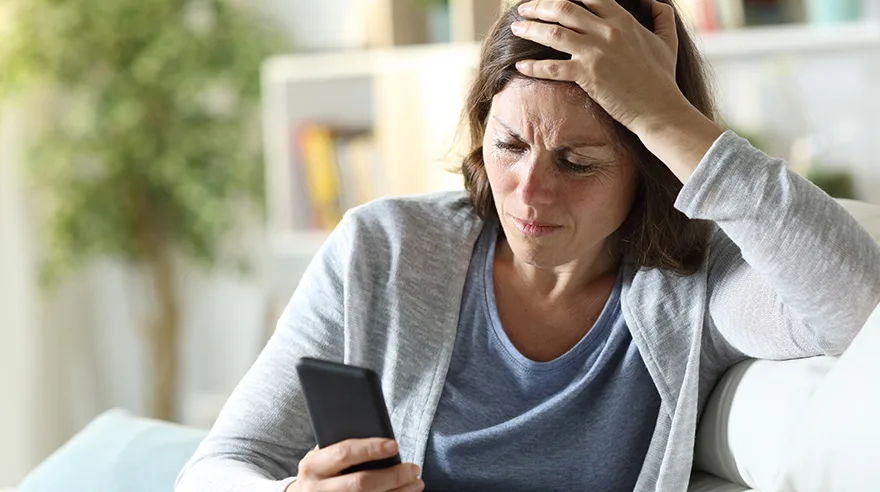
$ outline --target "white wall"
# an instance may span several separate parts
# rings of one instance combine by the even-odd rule
[[[797,139],[805,137],[810,139],[817,158],[833,168],[850,169],[856,177],[856,191],[861,199],[873,203],[880,203],[880,93],[880,50],[876,49],[818,53],[807,55],[767,57],[747,60],[722,60],[714,64],[722,111],[730,123],[765,136],[769,141],[768,152],[782,158],[790,158],[791,144]]]
[[[7,107],[0,115],[0,396],[0,457],[0,486],[8,485],[19,479],[29,468],[37,453],[32,445],[31,434],[36,425],[32,412],[36,402],[31,388],[37,379],[35,360],[31,356],[36,350],[36,333],[28,329],[33,325],[34,309],[29,281],[33,269],[27,260],[26,223],[23,211],[22,192],[13,162],[20,148],[13,144],[21,139],[21,129],[6,122],[16,118],[18,111]]]

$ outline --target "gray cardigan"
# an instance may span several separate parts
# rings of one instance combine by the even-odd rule
[[[783,359],[840,353],[847,347],[880,299],[880,247],[836,202],[806,180],[789,171],[782,160],[770,158],[730,131],[716,141],[676,199],[675,207],[691,218],[708,219],[716,224],[704,267],[693,275],[683,276],[655,269],[638,271],[625,264],[621,302],[625,319],[663,401],[649,449],[635,491],[685,491],[689,483],[698,418],[714,384],[729,367],[746,358]],[[309,267],[263,352],[232,394],[211,431],[178,478],[177,492],[281,492],[297,473],[298,460],[315,444],[294,367],[299,356],[319,357],[370,367],[379,372],[403,460],[421,465],[434,413],[440,398],[456,332],[463,287],[473,247],[482,225],[463,193],[442,194],[381,200],[348,212]]]

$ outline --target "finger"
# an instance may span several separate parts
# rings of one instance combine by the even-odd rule
[[[652,14],[654,25],[654,33],[659,37],[665,41],[667,45],[672,49],[673,53],[677,53],[678,45],[675,17],[675,10],[671,5],[657,0],[648,0],[651,2]]]
[[[598,18],[592,13],[583,7],[569,0],[537,0],[520,5],[518,9],[519,14],[528,19],[538,20],[557,23],[578,33],[587,33],[591,27],[596,25]]]
[[[318,450],[300,461],[299,468],[299,474],[318,478],[327,478],[336,476],[349,467],[371,461],[389,458],[398,453],[398,446],[393,440],[381,438],[372,438],[370,439],[353,439],[340,442]]]
[[[583,35],[575,32],[565,27],[555,24],[550,24],[538,21],[518,21],[511,24],[511,30],[516,36],[527,39],[562,52],[571,54],[584,44]]]
[[[409,484],[390,491],[391,492],[420,492],[424,490],[425,486],[424,482],[420,479]]]
[[[570,60],[525,60],[516,63],[516,67],[519,72],[526,76],[541,79],[571,82],[577,82],[576,67],[575,63]]]
[[[327,490],[347,490],[384,492],[408,486],[417,480],[420,470],[417,465],[410,463],[404,463],[387,469],[362,471],[332,478],[325,480]]]
[[[312,456],[319,450],[319,446],[317,444],[315,447],[309,450],[303,458],[304,459],[308,458],[311,456]]]

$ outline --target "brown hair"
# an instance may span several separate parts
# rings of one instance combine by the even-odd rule
[[[683,185],[675,175],[655,156],[646,149],[637,136],[592,103],[596,113],[607,125],[625,153],[632,157],[636,169],[637,189],[630,213],[619,230],[623,260],[643,269],[659,268],[690,275],[700,268],[705,258],[709,227],[705,221],[691,220],[672,206]],[[472,151],[464,158],[461,166],[466,188],[477,214],[485,220],[498,218],[483,158],[482,144],[493,97],[515,79],[527,79],[514,68],[517,61],[532,59],[570,59],[570,55],[513,35],[510,30],[510,23],[524,19],[518,13],[516,7],[527,0],[520,0],[503,13],[490,30],[483,42],[479,68],[469,93],[462,120],[469,131]],[[715,110],[702,61],[690,36],[676,14],[676,30],[679,42],[677,57],[676,80],[678,87],[689,102],[710,119],[715,119]],[[648,0],[616,0],[646,28],[653,31],[653,20]]]

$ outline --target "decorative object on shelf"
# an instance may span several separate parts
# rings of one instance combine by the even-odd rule
[[[717,18],[718,29],[738,29],[745,26],[745,9],[743,0],[715,0],[715,10]]]
[[[99,257],[119,257],[151,276],[157,310],[143,333],[151,358],[151,415],[168,420],[176,418],[180,314],[175,282],[175,257],[181,255],[205,268],[224,263],[219,242],[235,223],[243,205],[262,207],[263,186],[260,143],[253,130],[260,88],[259,73],[261,60],[269,53],[285,49],[287,44],[252,13],[231,0],[66,0],[29,0],[17,3],[9,39],[0,49],[0,96],[26,90],[49,94],[45,130],[39,137],[27,161],[41,207],[46,207],[46,249],[42,272],[43,285],[50,286]]]
[[[682,14],[697,31],[709,31],[738,29],[749,26],[763,26],[804,22],[804,0],[677,0],[677,4]]]
[[[451,32],[450,9],[449,0],[416,0],[425,9],[427,17],[428,43],[448,43],[451,39]]]
[[[807,12],[807,17],[810,23],[820,25],[825,25],[857,21],[861,15],[861,0],[806,0]]]
[[[723,6],[715,0],[679,0],[677,4],[682,15],[693,28],[699,31],[716,31],[719,27],[719,18],[722,11],[721,8],[726,8],[725,13],[732,7],[728,4],[735,3],[727,0],[722,0]]]
[[[385,48],[397,46],[425,44],[428,36],[427,18],[424,7],[418,3],[422,0],[368,0],[365,5],[367,23],[366,36],[369,47],[378,48]],[[365,0],[355,0],[361,2]]]
[[[795,20],[790,17],[786,0],[744,0],[744,8],[746,25],[752,26],[781,24],[791,22]]]

